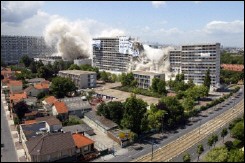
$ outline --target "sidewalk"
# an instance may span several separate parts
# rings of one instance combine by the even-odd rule
[[[27,162],[26,158],[25,157],[25,152],[21,143],[19,143],[19,137],[15,124],[14,126],[14,122],[13,120],[10,116],[10,110],[9,112],[8,107],[5,99],[5,95],[2,93],[1,92],[1,97],[3,102],[3,106],[5,113],[8,123],[11,133],[12,139],[14,144],[18,159],[19,162]]]
[[[223,144],[227,141],[233,141],[234,139],[235,138],[231,138],[229,132],[227,136],[225,136],[224,141],[223,143],[223,139],[220,139],[215,145],[215,147],[219,147],[226,146]],[[206,150],[200,155],[199,160],[199,161],[197,159],[197,158],[191,161],[192,162],[199,162],[203,162],[204,157],[206,156],[208,152],[214,148],[214,147],[211,148]]]

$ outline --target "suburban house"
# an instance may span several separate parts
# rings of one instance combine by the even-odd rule
[[[27,160],[31,162],[51,162],[72,156],[76,155],[76,146],[72,136],[71,133],[47,133],[47,134],[40,136],[35,137],[26,142],[25,150],[26,152]]]
[[[1,67],[1,75],[3,75],[5,79],[6,78],[7,78],[15,74],[15,71],[11,71],[11,68],[9,68]]]
[[[43,117],[40,117],[36,118],[37,123],[38,122],[45,121],[48,125],[45,127],[51,132],[56,132],[61,131],[62,127],[62,122],[61,124],[60,120],[53,116],[47,116]]]
[[[52,132],[56,132],[61,131],[62,127],[62,123],[56,118],[53,116],[46,116],[44,117],[38,117],[34,120],[27,120],[26,119],[25,124],[30,124],[42,122],[46,122],[45,129],[46,127],[48,131]]]
[[[88,112],[84,114],[84,118],[83,121],[88,124],[91,124],[95,126],[100,130],[105,133],[107,133],[107,131],[118,128],[118,125],[112,121],[108,119],[103,116],[100,116],[95,113],[97,112],[91,111],[89,112]]]
[[[45,133],[49,132],[48,128],[46,128],[47,124],[46,122],[42,121],[43,122],[39,122],[28,124],[21,124],[20,127],[20,135],[22,142],[23,143],[34,137],[37,137],[39,135],[43,135]]]
[[[8,85],[10,92],[14,93],[23,91],[23,85],[22,81],[16,80],[10,80],[8,84]]]
[[[44,110],[47,111],[51,111],[52,110],[52,106],[53,106],[55,101],[57,101],[57,100],[54,96],[50,96],[46,98],[42,101]]]
[[[84,134],[85,133],[89,135],[94,135],[93,129],[86,124],[87,123],[81,123],[83,124],[68,126],[62,127],[62,132],[71,132],[72,134],[76,133],[80,133]]]
[[[89,153],[93,151],[94,151],[94,141],[88,138],[82,134],[72,134],[73,139],[75,143],[76,149],[76,153],[79,154],[83,155],[84,156]]]
[[[28,96],[32,96],[36,97],[39,93],[44,92],[48,92],[49,90],[49,82],[47,81],[43,81],[39,83],[38,83],[33,86],[32,85],[28,87],[24,90],[27,94]]]
[[[68,109],[68,114],[71,115],[75,115],[79,117],[80,118],[82,118],[84,114],[85,113],[92,110],[92,108],[88,101],[82,97],[74,97],[72,98],[67,98],[59,99],[64,102],[65,102],[66,105]]]
[[[28,97],[24,99],[24,100],[29,107],[30,105],[30,109],[32,109],[33,111],[34,107],[38,106],[37,105],[37,98],[35,97],[29,97],[28,95]]]
[[[62,101],[56,100],[58,101],[55,101],[53,106],[52,108],[52,112],[53,116],[56,116],[59,120],[64,121],[68,118],[68,109],[65,103]]]
[[[12,93],[10,94],[10,98],[9,98],[11,103],[14,104],[15,104],[23,99],[26,99],[27,97],[26,93],[24,92],[20,93]]]

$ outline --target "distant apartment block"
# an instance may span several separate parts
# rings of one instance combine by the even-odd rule
[[[73,70],[65,70],[63,71],[59,71],[59,73],[58,75],[62,77],[70,78],[75,84],[79,89],[90,88],[96,87],[96,83],[97,77],[96,72],[89,71]]]
[[[55,48],[49,47],[46,45],[43,37],[31,36],[10,36],[2,35],[1,38],[1,58],[6,64],[17,63],[18,63],[20,59],[23,55],[27,55],[32,58],[41,55],[50,55],[56,51]]]
[[[55,61],[61,61],[62,59],[62,57],[60,56],[39,56],[41,57],[36,57],[35,56],[34,61],[40,61],[45,65],[49,64],[53,65]]]
[[[165,74],[151,72],[137,71],[132,71],[133,74],[135,79],[136,79],[137,83],[137,87],[145,89],[151,88],[150,87],[152,83],[152,79],[154,78],[158,78],[162,80],[165,80]]]
[[[214,86],[220,82],[220,43],[215,43],[217,44],[205,44],[189,45],[185,45],[181,46],[181,51],[170,51],[170,62],[171,70],[173,71],[180,70],[180,73],[183,73],[185,77],[184,79],[186,83],[189,79],[192,79],[195,84],[203,84],[204,78],[208,69],[210,70],[211,82],[212,86]]]
[[[74,62],[74,64],[77,64],[78,66],[82,65],[86,65],[84,64],[88,65],[92,65],[92,59],[75,59]]]
[[[93,66],[97,67],[101,70],[109,71],[126,72],[128,71],[130,61],[132,57],[138,55],[139,53],[138,51],[133,49],[133,43],[134,39],[124,36],[120,36],[122,37],[108,37],[94,38],[93,41]]]

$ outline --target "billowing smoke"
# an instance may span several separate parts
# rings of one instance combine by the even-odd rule
[[[169,51],[175,49],[172,47],[167,47],[160,49],[154,49],[147,45],[143,45],[144,50],[141,54],[137,59],[132,61],[130,66],[131,70],[143,71],[147,71],[160,73],[164,73],[165,75],[165,79],[169,81],[170,77],[174,76],[170,71],[170,70]]]
[[[91,46],[91,42],[92,40],[90,35],[88,31],[83,27],[81,23],[77,22],[69,22],[63,19],[57,19],[49,24],[46,28],[44,32],[44,36],[46,43],[57,48],[58,56],[62,56],[63,59],[68,60],[73,60],[77,58],[86,58],[90,57],[92,49]]]

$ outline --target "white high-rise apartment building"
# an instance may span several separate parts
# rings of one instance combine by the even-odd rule
[[[2,35],[1,38],[1,58],[4,62],[8,64],[11,63],[18,63],[20,58],[24,55],[27,55],[32,58],[41,55],[50,55],[56,51],[55,48],[49,47],[46,45],[43,37],[31,36],[10,36]]]
[[[131,38],[126,36],[121,36],[117,37],[108,37],[94,38],[93,41],[93,66],[97,67],[101,70],[109,71],[126,72],[128,71],[130,61],[132,57],[137,55],[140,53],[136,50],[133,50],[133,43],[134,39]]]
[[[214,44],[203,44],[189,45],[185,45],[181,46],[181,51],[180,53],[176,51],[170,51],[170,61],[171,69],[172,71],[178,69],[178,64],[180,67],[180,73],[183,73],[185,77],[184,79],[186,83],[189,79],[192,79],[195,84],[203,84],[204,80],[204,78],[208,69],[210,70],[211,82],[211,86],[215,86],[220,83],[220,43],[216,43]]]

